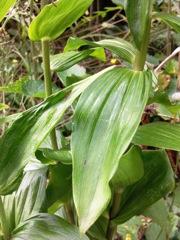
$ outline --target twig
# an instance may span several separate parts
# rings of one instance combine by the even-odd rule
[[[170,55],[162,62],[161,63],[155,70],[155,73],[157,73],[166,63],[167,62],[177,54],[180,52],[180,47],[178,47],[173,51],[174,52]]]

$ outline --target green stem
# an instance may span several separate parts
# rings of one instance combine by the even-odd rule
[[[36,53],[35,55],[36,50],[35,48],[35,44],[32,40],[30,43],[31,43],[31,57],[32,67],[33,67],[31,71],[31,78],[32,76],[33,80],[36,80],[37,70],[37,66],[35,58],[34,60]],[[33,10],[34,2],[35,1],[31,0],[30,5],[30,21],[31,21],[33,20],[32,16],[33,14]]]
[[[43,56],[44,72],[45,90],[46,94],[46,98],[50,96],[52,93],[52,83],[51,78],[50,61],[50,46],[49,39],[43,39],[42,42],[42,54]],[[58,146],[56,136],[55,130],[54,128],[50,134],[51,141],[53,149],[56,150],[58,149]]]
[[[111,220],[116,217],[120,210],[121,204],[121,198],[123,190],[123,188],[117,188],[115,191],[114,196],[113,203],[110,213],[110,218],[107,230],[107,232],[106,236],[108,240],[110,240],[114,239],[115,233],[116,235],[117,227],[117,226],[113,224],[112,224]]]
[[[9,225],[7,221],[7,220],[3,204],[1,196],[0,197],[0,219],[2,230],[4,234],[4,238],[7,239],[9,239],[10,238]]]
[[[146,61],[146,57],[148,48],[150,35],[151,25],[151,17],[153,1],[151,0],[150,0],[149,9],[149,14],[147,15],[146,24],[146,33],[145,31],[143,42],[140,50],[138,50],[133,64],[133,70],[139,71],[143,71],[144,70],[144,66]]]
[[[168,57],[170,55],[172,51],[171,46],[171,27],[169,26],[167,26],[167,52],[166,53]],[[168,14],[171,14],[171,0],[168,0]]]

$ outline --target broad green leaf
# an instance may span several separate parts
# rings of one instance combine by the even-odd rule
[[[97,42],[92,42],[82,39],[74,38],[70,37],[68,40],[68,41],[65,48],[64,47],[64,52],[70,51],[71,50],[75,50],[79,49],[79,47],[83,46],[88,45],[92,47],[97,47],[97,46],[105,48],[111,51],[120,57],[131,63],[134,61],[135,56],[136,52],[136,48],[133,45],[126,41],[122,39],[117,38],[115,39],[102,40]]]
[[[89,238],[85,235],[81,238],[80,239],[78,228],[74,225],[71,224],[67,222],[63,219],[57,216],[48,214],[40,214],[38,215],[33,217],[27,220],[23,223],[18,226],[13,232],[11,237],[10,240],[18,240],[23,239],[40,240],[44,239],[45,240],[71,240],[69,239],[76,240],[88,240]]]
[[[21,183],[16,193],[15,194],[15,222],[16,226],[21,222],[26,220],[26,219],[31,217],[41,212],[41,213],[45,211],[46,207],[46,198],[45,191],[47,183],[47,169],[46,167],[38,170],[30,171],[25,172],[25,174]]]
[[[86,69],[84,67],[77,64],[75,65],[70,68],[64,71],[60,72],[57,73],[57,74],[60,79],[65,86],[68,86],[76,82],[80,82],[79,81],[84,79],[88,77],[89,75],[86,74]]]
[[[168,207],[165,203],[164,199],[161,199],[155,203],[151,206],[143,211],[142,215],[147,217],[151,218],[153,222],[164,228],[166,228],[168,224]]]
[[[176,32],[180,33],[180,18],[176,16],[171,14],[167,14],[158,12],[154,12],[152,16],[154,17],[152,18],[159,18],[168,25],[173,28]]]
[[[81,96],[75,111],[72,139],[73,173],[73,192],[75,204],[78,216],[81,233],[85,233],[89,228],[93,224],[106,208],[111,198],[111,191],[109,187],[109,182],[117,169],[120,158],[127,148],[137,128],[140,121],[141,115],[148,99],[151,85],[151,72],[139,72],[121,68],[115,68],[101,76],[85,90]]]
[[[45,90],[44,83],[40,80],[35,80],[37,81],[31,80],[29,80],[28,77],[25,77],[21,79],[16,81],[17,82],[12,83],[7,86],[0,87],[0,91],[16,93],[23,94],[27,96],[30,96],[44,98],[45,96]],[[57,89],[53,84],[53,91],[54,93]]]
[[[15,192],[11,195],[4,196],[3,201],[5,211],[8,222],[9,222],[10,230],[11,231],[21,222],[32,216],[44,211],[46,209],[45,202],[46,204],[45,197],[45,193],[47,178],[46,176],[47,172],[47,168],[43,168],[43,169],[33,171],[29,171],[25,172],[25,174],[21,183],[17,191]]]
[[[131,234],[130,235],[132,238],[132,240],[139,240],[138,236],[138,232],[142,223],[141,219],[140,218],[140,217],[135,216],[123,224],[119,225],[117,229],[118,233],[124,238],[122,239],[126,239],[127,234]]]
[[[87,1],[81,0],[68,0],[70,1],[64,0],[59,0],[55,2],[56,6],[56,7],[52,4],[46,5],[40,13],[32,22],[30,25],[29,30],[29,36],[32,41],[40,41],[45,38],[47,38],[50,40],[54,40],[64,32],[66,28],[70,26],[84,14],[87,9],[91,4],[94,0],[85,0]]]
[[[167,234],[165,229],[164,229],[160,226],[155,223],[152,223],[146,230],[145,237],[146,235],[146,240],[153,240],[151,239],[163,240],[167,239]]]
[[[5,104],[0,103],[0,111],[4,109],[10,108],[9,107],[9,106]]]
[[[50,65],[51,71],[56,72],[64,71],[65,70],[71,67],[77,63],[87,58],[94,50],[93,49],[91,50],[86,50],[79,52],[71,51],[66,53],[62,53],[50,56]]]
[[[105,59],[104,50],[101,48],[98,48],[94,49],[84,50],[80,52],[76,51],[72,51],[64,53],[62,53],[50,56],[50,67],[53,72],[58,72],[63,71],[69,68],[90,56],[93,56],[105,61]]]
[[[50,159],[60,162],[64,164],[72,164],[72,157],[70,151],[70,149],[66,149],[54,150],[46,148],[40,148],[40,149],[43,153],[44,157]]]
[[[150,23],[150,18],[149,13],[151,6],[151,2],[153,1],[146,0],[148,1],[140,0],[125,0],[124,7],[125,5],[125,11],[129,27],[131,31],[132,36],[134,40],[136,46],[140,51],[142,44],[143,44],[145,39],[147,36],[146,29],[147,31],[147,24],[149,27]]]
[[[141,157],[141,152],[139,147],[137,146],[133,146],[129,151],[120,158],[119,164],[117,169],[111,181],[112,184],[114,188],[119,187],[124,187],[132,184],[141,179],[144,173],[143,164]]]
[[[8,224],[9,228],[9,232],[12,232],[15,227],[16,227],[15,222],[15,194],[10,194],[12,195],[7,195],[3,197],[2,196],[3,202],[3,204],[6,215],[6,217]],[[4,238],[2,239],[4,240]]]
[[[3,136],[0,140],[0,156],[1,154],[0,163],[0,194],[5,195],[10,193],[14,191],[17,187],[19,183],[16,181],[21,174],[23,169],[26,165],[34,156],[35,152],[46,137],[51,131],[59,121],[65,111],[73,102],[91,83],[97,79],[97,77],[111,69],[112,67],[104,70],[90,77],[59,92],[51,96],[43,102],[36,106],[31,108],[23,113],[12,123]]]
[[[70,165],[65,165],[60,163],[53,166],[50,166],[50,180],[47,189],[47,204],[49,209],[48,211],[52,213],[52,211],[56,205],[56,202],[58,202],[58,208],[68,201],[69,199],[72,195],[72,166]],[[57,209],[56,208],[53,212],[57,211]]]
[[[156,147],[166,149],[170,149],[178,151],[180,151],[180,125],[178,124],[173,124],[166,122],[153,122],[155,123],[146,124],[139,127],[132,141],[135,144],[139,144],[143,145]]]
[[[8,12],[11,7],[15,4],[16,0],[0,0],[0,21],[3,19]]]
[[[132,63],[134,60],[136,52],[136,50],[134,46],[128,42],[122,39],[107,39],[103,40],[97,42],[98,45],[107,49],[111,51],[120,57],[129,62]]]
[[[141,180],[134,184],[127,187],[124,191],[122,195],[122,202],[121,209],[118,215],[112,222],[117,225],[125,222],[135,215],[141,214],[145,209],[153,204],[164,196],[173,189],[174,185],[174,174],[171,168],[167,154],[164,150],[156,150],[154,151],[148,150],[143,152],[142,156],[144,164],[144,175]]]

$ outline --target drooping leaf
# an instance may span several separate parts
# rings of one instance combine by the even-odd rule
[[[79,47],[83,46],[88,45],[92,47],[97,47],[97,46],[105,48],[111,51],[116,54],[120,57],[131,63],[134,61],[135,56],[136,52],[136,48],[133,45],[126,41],[122,39],[117,38],[115,39],[102,40],[97,42],[93,42],[82,39],[74,38],[70,37],[67,43],[65,49],[64,47],[64,52],[70,51],[71,50],[75,50],[79,49]]]
[[[120,158],[127,148],[137,128],[144,108],[148,98],[151,85],[151,72],[137,72],[127,69],[116,68],[104,74],[88,87],[81,96],[75,111],[74,122],[72,137],[73,174],[73,191],[75,204],[78,215],[81,234],[85,232],[92,225],[105,209],[110,201],[111,193],[109,186],[109,182],[117,169]]]
[[[64,71],[65,70],[71,67],[77,63],[87,58],[93,51],[94,50],[86,50],[79,52],[75,51],[71,51],[66,53],[62,53],[50,56],[50,65],[51,71],[56,72]]]
[[[49,210],[47,210],[51,213],[57,211],[60,207],[61,206],[69,200],[72,195],[72,166],[70,165],[65,165],[60,163],[53,166],[53,164],[50,168],[50,180],[47,189],[47,203]],[[58,209],[55,209],[55,206],[58,206]]]
[[[112,184],[114,188],[119,187],[124,187],[132,184],[141,179],[144,173],[143,164],[141,157],[141,152],[139,147],[137,146],[133,146],[129,151],[120,158],[118,167],[111,181]]]
[[[3,19],[8,12],[11,7],[15,4],[16,0],[0,0],[0,21]]]
[[[144,176],[136,183],[127,187],[124,191],[122,195],[122,202],[121,209],[118,215],[112,222],[117,225],[125,222],[135,215],[141,214],[145,209],[153,204],[173,189],[174,185],[174,174],[171,168],[167,154],[164,150],[157,150],[153,151],[148,149],[147,151],[143,151],[142,157],[144,164]]]
[[[63,150],[63,148],[59,150],[54,150],[46,148],[40,148],[40,149],[42,152],[45,158],[54,160],[60,162],[64,164],[68,164],[66,165],[72,164],[72,157],[70,151],[70,149],[66,149],[64,148]]]
[[[125,0],[124,7],[125,7],[125,11],[129,27],[136,46],[140,51],[141,47],[141,46],[144,42],[144,40],[147,36],[146,30],[147,28],[147,24],[149,27],[150,21],[149,12],[151,5],[151,1],[137,0]]]
[[[1,154],[0,163],[0,194],[3,195],[8,194],[12,192],[16,189],[19,184],[16,180],[18,179],[21,174],[23,169],[30,160],[34,157],[34,153],[49,133],[54,127],[58,122],[62,116],[64,112],[81,93],[99,76],[110,69],[112,69],[112,67],[104,70],[90,77],[59,92],[51,96],[43,102],[36,106],[31,108],[20,115],[11,125],[0,140],[0,156]]]
[[[53,72],[58,72],[63,71],[69,68],[90,56],[98,57],[100,59],[104,61],[105,61],[104,49],[97,48],[96,49],[92,49],[80,51],[80,52],[75,51],[65,52],[67,53],[62,53],[50,56],[50,67]],[[100,55],[99,53],[100,51]]]
[[[176,16],[171,14],[167,14],[159,12],[155,12],[154,14],[153,12],[153,18],[159,18],[168,25],[173,28],[176,32],[180,33],[180,18]]]
[[[173,150],[180,151],[180,125],[178,124],[173,124],[166,122],[154,122],[152,123],[143,125],[139,127],[132,141],[135,144],[139,144],[147,146],[151,146],[165,149],[169,149]]]
[[[46,5],[37,17],[34,19],[30,25],[29,30],[29,36],[32,41],[40,41],[44,38],[48,38],[50,40],[54,40],[64,32],[66,28],[70,26],[84,14],[87,9],[91,4],[94,0],[85,0],[87,1],[81,0],[69,0],[71,1],[63,0],[59,0],[55,2],[56,6],[56,7],[52,4]]]
[[[79,236],[79,232],[77,227],[67,222],[63,219],[57,216],[48,214],[40,214],[38,215],[33,217],[27,220],[23,223],[18,226],[13,232],[11,237],[10,240],[18,240],[23,239],[40,240],[44,239],[45,240],[71,240],[69,239],[76,240],[86,240],[90,239],[88,237],[84,235],[82,238]]]

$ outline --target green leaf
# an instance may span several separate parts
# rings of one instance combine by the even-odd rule
[[[40,148],[41,152],[42,151],[45,158],[54,160],[60,162],[64,164],[72,164],[72,157],[70,151],[70,149],[66,149],[54,150],[46,148]]]
[[[5,195],[10,193],[17,189],[18,184],[17,180],[21,174],[23,169],[26,165],[34,156],[35,152],[46,137],[51,131],[59,121],[65,111],[72,103],[91,83],[97,79],[97,77],[111,69],[112,67],[104,70],[90,77],[59,92],[51,96],[43,102],[36,106],[31,108],[23,113],[12,123],[3,136],[0,140],[0,156],[1,154],[0,163],[0,194]],[[72,92],[69,94],[67,93]]]
[[[52,40],[56,39],[59,36],[64,32],[66,28],[71,26],[74,22],[80,18],[91,4],[94,0],[85,0],[87,1],[81,0],[72,0],[67,2],[67,0],[60,0],[55,2],[56,6],[56,7],[52,4],[46,5],[40,13],[32,22],[30,25],[29,30],[29,38],[33,41],[40,41],[45,38]]]
[[[157,239],[159,240],[163,240],[167,238],[167,234],[165,230],[166,229],[164,229],[155,223],[152,223],[147,229],[145,235],[147,240]]]
[[[139,127],[132,141],[135,144],[143,145],[147,146],[151,146],[165,149],[169,149],[173,150],[180,151],[180,125],[178,124],[173,124],[165,122],[153,122],[155,123],[146,124]]]
[[[47,180],[47,168],[43,168],[43,169],[33,171],[29,171],[25,172],[25,174],[21,183],[17,191],[12,194],[13,195],[8,195],[3,198],[3,201],[7,219],[8,220],[11,231],[21,222],[32,216],[44,211],[46,206],[45,205],[45,195]]]
[[[171,14],[167,14],[158,12],[156,12],[152,14],[153,18],[159,18],[168,25],[173,28],[176,32],[180,33],[180,18],[176,16]]]
[[[144,173],[143,164],[141,157],[141,152],[139,147],[137,146],[133,146],[129,151],[120,158],[119,164],[117,169],[111,181],[112,184],[114,188],[119,187],[124,187],[132,184],[141,179]]]
[[[88,234],[94,238],[97,239],[105,240],[107,239],[106,237],[106,233],[108,225],[109,220],[107,216],[107,215],[105,216],[100,216],[97,220],[88,231]]]
[[[16,117],[20,115],[20,113],[15,113],[17,114],[13,114],[5,117],[0,118],[0,125],[4,124],[4,123],[13,121],[17,118]]]
[[[51,71],[55,72],[62,71],[63,71],[71,67],[77,63],[87,58],[94,50],[93,49],[91,50],[86,50],[79,52],[71,51],[66,53],[62,53],[51,56],[50,57],[50,65]]]
[[[124,5],[124,1],[126,0],[112,0],[113,3],[117,5],[120,5],[122,8]]]
[[[149,9],[151,6],[151,1],[137,0],[125,0],[125,11],[129,27],[135,43],[136,47],[140,50],[142,45],[143,44],[146,37],[146,34],[147,24],[149,20]]]
[[[142,215],[151,218],[154,223],[156,223],[163,228],[169,227],[168,226],[168,208],[165,204],[165,203],[164,199],[161,199],[155,203],[151,206],[143,211]]]
[[[65,165],[60,163],[53,166],[50,166],[50,180],[47,189],[47,204],[49,209],[47,210],[51,213],[57,211],[57,209],[55,209],[56,203],[57,201],[58,203],[58,208],[68,201],[69,199],[72,195],[72,166],[70,165]]]
[[[0,87],[0,91],[16,93],[23,94],[27,96],[30,96],[44,98],[45,96],[45,90],[44,83],[40,80],[35,80],[37,81],[31,80],[30,81],[28,77],[25,77],[21,79],[16,81],[16,82],[9,84],[8,86]],[[53,86],[53,91],[57,90],[55,86]]]
[[[127,233],[128,235],[129,233],[132,238],[132,240],[139,240],[138,236],[138,232],[142,223],[140,217],[135,216],[135,217],[132,218],[123,224],[119,225],[117,230],[119,234],[124,238],[122,239],[126,239],[129,240],[126,237]]]
[[[65,70],[71,67],[77,63],[81,62],[81,61],[86,59],[87,57],[92,56],[96,57],[104,61],[105,61],[105,57],[104,50],[103,48],[98,48],[94,49],[84,50],[80,52],[76,51],[72,51],[64,53],[62,53],[50,56],[50,65],[51,71],[56,72],[64,71]]]
[[[32,216],[44,211],[46,208],[46,204],[45,206],[46,200],[45,192],[47,181],[47,168],[43,168],[41,169],[32,171],[28,171],[26,172],[20,185],[17,192],[15,194],[15,222],[16,226],[21,222]]]
[[[3,19],[8,12],[11,7],[15,4],[16,0],[0,0],[0,21]]]
[[[124,191],[122,195],[122,202],[121,209],[118,215],[112,222],[117,225],[125,222],[135,215],[141,214],[145,209],[153,204],[168,193],[169,191],[173,189],[174,185],[174,174],[171,168],[167,154],[164,150],[157,150],[153,151],[147,150],[149,151],[143,151],[142,157],[144,164],[144,175],[141,180],[134,184],[127,187]]]
[[[9,106],[5,104],[0,103],[0,111],[4,109],[10,108],[9,107]]]
[[[75,38],[70,37],[67,42],[65,49],[64,47],[64,52],[66,52],[72,50],[76,50],[80,47],[83,46],[88,45],[92,47],[97,47],[97,46],[105,48],[111,51],[116,54],[120,57],[131,63],[133,62],[135,58],[136,50],[134,46],[128,42],[122,39],[117,38],[115,39],[102,40],[98,42],[91,42],[86,40]]]
[[[75,111],[72,139],[73,172],[73,187],[75,204],[79,219],[80,231],[82,233],[86,232],[106,208],[111,198],[111,192],[109,186],[109,182],[117,169],[120,158],[127,148],[137,128],[140,121],[141,115],[148,99],[151,85],[151,72],[139,72],[121,68],[116,68],[104,74],[88,87],[81,96]]]
[[[135,57],[136,51],[135,47],[133,45],[126,41],[122,39],[109,39],[107,40],[105,39],[98,42],[97,43],[98,45],[107,49],[111,51],[117,55],[118,56],[131,63],[133,62]]]
[[[77,64],[68,69],[64,71],[60,72],[57,73],[58,76],[62,82],[65,86],[68,86],[74,83],[84,79],[88,77],[89,75],[86,74],[86,69],[83,67]]]
[[[9,240],[18,240],[23,239],[40,240],[44,239],[45,240],[71,240],[69,239],[78,240],[88,240],[89,238],[85,235],[81,238],[80,239],[78,228],[75,226],[67,222],[63,219],[57,216],[48,214],[40,214],[38,215],[33,217],[21,224],[13,231],[12,236]]]

